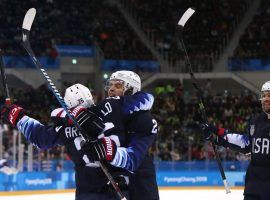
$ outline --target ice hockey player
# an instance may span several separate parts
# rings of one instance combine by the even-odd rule
[[[26,139],[41,149],[47,149],[59,145],[65,145],[69,154],[75,165],[76,196],[76,200],[105,199],[118,199],[118,197],[112,192],[107,179],[98,165],[95,161],[96,159],[92,155],[90,150],[87,151],[81,146],[82,138],[76,128],[71,124],[55,126],[49,126],[41,124],[40,122],[26,115],[24,109],[14,104],[10,106],[3,106],[1,110],[1,116],[2,120],[11,124],[22,132]],[[119,130],[118,135],[121,135],[122,127],[118,127],[114,124],[108,123],[104,125],[101,119],[92,112],[84,107],[82,106],[88,103],[93,104],[92,96],[89,90],[85,94],[84,98],[80,99],[81,107],[78,107],[72,110],[74,116],[82,128],[87,131],[92,138],[95,138],[103,134],[110,137],[103,137],[95,143],[98,145],[104,144],[106,154],[103,155],[105,159],[109,161],[113,160],[121,149],[117,151],[117,145],[120,141],[119,137],[114,137],[108,133],[116,126],[115,130]],[[152,96],[145,93],[139,93],[140,98],[136,95],[125,98],[121,98],[122,108],[120,109],[115,109],[121,111],[124,119],[128,119],[131,112],[137,112],[139,108],[135,105],[143,105],[142,109],[150,109],[153,103],[153,99]],[[123,168],[115,167],[112,164],[107,166],[114,177],[128,177],[128,171]],[[99,110],[105,117],[111,112],[109,104],[104,105],[104,110]],[[57,117],[66,115],[61,111],[58,110],[53,113],[57,113]],[[127,197],[128,195],[127,187],[126,189],[124,183],[122,188],[121,188]],[[116,162],[117,167],[121,162]],[[95,145],[94,141],[91,145]],[[68,99],[66,104],[69,104]],[[101,160],[100,156],[98,159]]]
[[[232,131],[221,128],[216,127],[210,124],[203,124],[202,127],[204,133],[206,137],[206,139],[210,139],[212,137],[212,133],[217,135],[217,144],[246,154],[251,152],[251,160],[247,170],[245,179],[244,200],[270,200],[270,154],[269,150],[270,146],[270,81],[266,81],[262,86],[261,91],[261,103],[263,112],[251,119],[247,127],[246,133],[235,133]]]
[[[141,200],[158,200],[159,198],[158,188],[156,180],[156,176],[155,167],[153,161],[153,157],[149,153],[149,148],[152,144],[157,132],[157,122],[153,119],[148,111],[145,113],[137,114],[137,116],[127,124],[129,134],[127,139],[132,147],[132,144],[139,138],[140,143],[145,143],[148,145],[144,145],[147,152],[141,162],[141,163],[130,177],[130,196],[132,200],[140,199]],[[135,72],[122,70],[113,73],[110,77],[105,88],[109,97],[113,97],[127,95],[133,95],[137,92],[141,90],[141,79]],[[149,122],[149,128],[146,126],[141,126],[152,119],[154,124],[152,128]],[[143,137],[139,136],[141,135],[146,135]]]
[[[134,173],[129,175],[129,189],[130,199],[155,200],[159,199],[158,189],[156,179],[155,168],[153,163],[153,159],[148,153],[149,149],[153,143],[157,133],[157,123],[148,111],[144,111],[148,104],[152,104],[153,102],[151,94],[148,98],[144,97],[144,93],[140,92],[141,88],[141,81],[139,76],[135,73],[131,71],[117,71],[111,75],[105,90],[107,91],[109,97],[94,107],[90,107],[90,110],[102,118],[105,124],[116,125],[108,131],[106,135],[113,134],[113,140],[118,141],[120,145],[117,149],[116,154],[113,160],[107,159],[112,165],[123,168]],[[87,104],[82,104],[87,88],[78,87],[77,83],[66,90],[65,100],[70,108],[79,105],[87,108]],[[108,149],[105,144],[109,141],[100,140],[96,144],[86,145],[89,147],[88,152],[92,153],[88,156],[93,158],[97,161],[105,158],[99,155],[106,155],[106,151],[95,151],[98,149]],[[125,109],[124,113],[133,113],[129,119],[122,118],[119,112],[122,100],[126,101],[130,101],[129,105],[134,105],[130,108],[126,107],[121,108]],[[143,99],[139,100],[142,96],[145,99],[145,103],[138,104],[138,102],[144,102]],[[134,98],[138,100],[137,102],[132,102]],[[123,132],[124,129],[126,134],[118,134]],[[131,110],[136,110],[140,112],[134,112]]]

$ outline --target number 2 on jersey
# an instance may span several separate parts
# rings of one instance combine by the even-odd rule
[[[156,120],[154,119],[152,119],[153,125],[152,132],[153,134],[157,134],[158,129],[158,125]]]

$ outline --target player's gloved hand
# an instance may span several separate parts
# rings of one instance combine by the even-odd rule
[[[113,161],[114,158],[117,150],[117,146],[115,142],[111,139],[108,137],[103,137],[103,138],[93,141],[88,141],[81,144],[82,149],[84,153],[88,156],[91,161],[104,161],[104,160],[109,162]]]
[[[103,122],[96,114],[85,108],[81,106],[79,106],[72,109],[71,113],[77,121],[81,128],[87,133],[90,138],[97,138],[98,135],[100,135],[105,127],[104,123]],[[69,124],[73,124],[72,120],[68,118],[68,122]]]
[[[18,121],[24,116],[25,116],[25,110],[17,105],[13,104],[11,105],[5,105],[0,108],[1,110],[1,118],[3,122],[3,123],[7,123],[13,125],[11,126],[16,127]]]
[[[210,124],[204,123],[202,124],[200,124],[200,126],[204,134],[205,141],[206,140],[210,140],[213,135],[214,134],[220,136],[224,135],[225,129],[223,128],[218,128]]]
[[[76,120],[80,126],[90,138],[97,138],[102,132],[105,127],[104,123],[103,122],[97,115],[86,108],[85,108],[81,106],[78,106],[71,109],[71,114]],[[58,108],[54,110],[53,110],[51,114],[51,118],[53,122],[57,125],[73,126],[73,122],[72,121],[66,114],[66,113],[63,108]]]

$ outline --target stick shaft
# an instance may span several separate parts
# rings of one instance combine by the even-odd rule
[[[180,42],[182,47],[184,51],[186,63],[188,66],[191,79],[193,86],[195,89],[198,100],[199,110],[200,112],[204,123],[208,123],[207,114],[206,116],[205,108],[203,103],[202,92],[203,92],[201,88],[198,86],[197,81],[194,75],[191,65],[191,63],[188,56],[184,41],[183,40],[182,34],[181,32]],[[216,148],[215,144],[213,140],[211,140],[211,145],[213,149],[214,153],[218,166],[220,172],[224,185],[226,192],[226,193],[230,193],[230,190],[223,167],[222,166],[220,157],[216,149]]]

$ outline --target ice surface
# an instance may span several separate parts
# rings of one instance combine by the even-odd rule
[[[195,189],[180,189],[175,190],[161,189],[160,192],[160,196],[161,200],[218,200],[242,200],[243,198],[243,190],[241,189],[232,189],[232,191],[230,194],[226,194],[224,189],[218,189],[210,190],[210,188],[206,189],[198,189],[200,190],[193,188]],[[8,192],[7,191],[8,196],[1,196],[0,194],[0,200],[57,200],[61,199],[70,200],[74,200],[74,193],[68,192],[70,193],[62,193],[54,194],[56,193],[50,194],[51,193],[45,194],[41,194],[37,195],[36,192],[32,195],[19,195],[11,196],[12,193]]]

